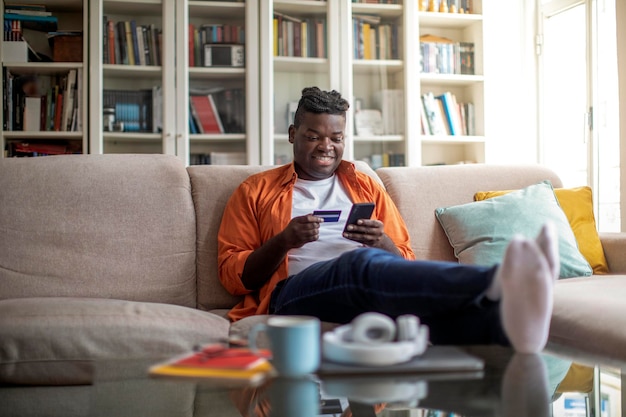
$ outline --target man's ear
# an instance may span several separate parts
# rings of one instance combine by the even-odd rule
[[[295,139],[295,133],[296,129],[294,125],[292,124],[291,124],[288,129],[288,134],[289,138],[288,138],[290,143],[294,143]]]

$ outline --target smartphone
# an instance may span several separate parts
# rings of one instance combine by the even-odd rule
[[[375,203],[371,202],[367,202],[365,203],[357,203],[353,204],[349,214],[344,228],[344,232],[348,231],[346,230],[347,226],[352,224],[356,224],[357,220],[362,219],[369,219],[373,212],[375,207]]]

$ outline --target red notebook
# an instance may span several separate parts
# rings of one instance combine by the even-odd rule
[[[253,368],[263,363],[267,362],[267,359],[270,355],[269,351],[263,350],[256,354],[249,349],[245,348],[229,348],[218,345],[208,345],[199,351],[179,359],[171,364],[174,366],[186,366],[198,368],[242,369],[248,369]]]
[[[149,370],[150,375],[156,377],[177,377],[217,381],[221,384],[259,384],[275,372],[267,358],[270,354],[268,350],[261,350],[258,355],[253,353],[247,348],[227,348],[220,345],[206,345],[202,350],[174,358],[166,362],[154,365]]]

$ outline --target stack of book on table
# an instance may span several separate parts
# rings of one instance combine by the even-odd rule
[[[247,348],[239,347],[228,347],[218,344],[210,344],[191,352],[152,366],[149,370],[150,375],[156,377],[176,377],[193,378],[205,380],[213,380],[227,384],[236,383],[254,384],[262,382],[274,373],[273,368],[267,359],[270,355],[269,350],[260,350],[258,354]]]

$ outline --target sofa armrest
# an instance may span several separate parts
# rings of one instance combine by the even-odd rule
[[[602,245],[609,269],[611,274],[626,274],[626,258],[623,253],[626,253],[626,233],[615,233],[603,232],[599,234]]]

